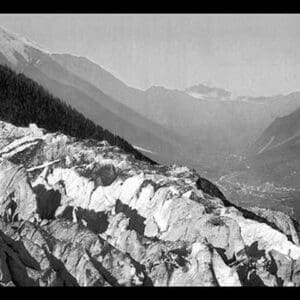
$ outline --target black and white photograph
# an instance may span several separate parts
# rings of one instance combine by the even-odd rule
[[[300,287],[300,14],[294,13],[0,13],[0,287]]]

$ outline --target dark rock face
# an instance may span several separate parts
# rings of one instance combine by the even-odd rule
[[[55,215],[55,213],[61,202],[61,195],[59,191],[52,189],[49,190],[45,189],[44,185],[40,184],[33,189],[36,195],[37,211],[37,212],[41,219],[53,219]]]
[[[137,160],[105,142],[77,140],[61,134],[48,134],[33,126],[29,128],[19,128],[0,121],[1,134],[0,145],[0,285],[5,286],[196,286],[298,286],[300,275],[300,251],[297,234],[292,221],[285,215],[256,208],[248,210],[232,205],[212,183],[185,167],[169,166],[154,166]],[[15,158],[26,152],[29,157],[26,165],[18,165]],[[22,151],[36,146],[35,151]]]
[[[221,199],[224,203],[224,205],[229,206],[231,206],[231,203],[228,201],[227,200],[223,194],[218,188],[218,187],[205,178],[199,177],[196,183],[198,188],[199,189],[200,189],[205,193],[213,197],[216,197]]]
[[[113,182],[117,177],[117,172],[113,164],[106,164],[102,165],[96,164],[96,165],[93,170],[93,177],[95,184],[96,187],[101,186],[107,186],[113,183]]]
[[[1,233],[3,237],[5,249],[4,254],[11,258],[6,263],[5,269],[12,270],[9,274],[14,285],[20,286],[27,285],[37,285],[50,286],[61,285],[74,286],[78,285],[87,286],[120,285],[134,285],[134,281],[139,282],[139,277],[134,274],[135,268],[130,257],[122,253],[94,234],[82,226],[67,221],[59,220],[37,229],[33,224],[26,222],[18,230],[6,225],[1,226]],[[27,254],[27,261],[23,258]],[[10,283],[7,281],[2,283],[5,284]]]

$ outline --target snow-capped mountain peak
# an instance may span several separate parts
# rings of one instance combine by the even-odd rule
[[[202,84],[198,84],[190,87],[184,90],[185,93],[195,98],[197,98],[203,100],[211,99],[228,100],[232,100],[232,93],[222,88],[210,87]]]

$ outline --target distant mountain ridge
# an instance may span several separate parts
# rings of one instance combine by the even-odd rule
[[[172,140],[176,140],[176,135],[142,116],[104,93],[91,84],[64,68],[54,59],[54,55],[38,46],[36,48],[34,44],[29,42],[25,39],[9,33],[0,28],[0,64],[7,65],[14,70],[18,72],[23,73],[42,85],[54,95],[60,98],[77,109],[94,122],[123,137],[135,145],[144,149],[148,149],[154,153],[161,153],[160,157],[154,157],[157,159],[170,156],[172,158],[173,153],[180,152]]]
[[[212,98],[220,98],[225,100],[226,99],[230,99],[232,93],[224,89],[220,88],[210,87],[200,83],[200,84],[192,86],[183,91],[193,97],[205,100],[205,99]]]
[[[250,113],[252,118],[259,114],[250,126],[255,127],[259,125],[259,129],[255,131],[263,130],[277,115],[282,113],[286,95],[279,102],[280,108],[273,108],[268,114],[268,118],[263,118],[262,113],[267,113],[267,107],[263,108],[259,107],[260,102],[268,101],[262,97],[238,97],[234,103],[229,103],[225,108],[223,103],[219,104],[220,99],[231,99],[232,96],[230,92],[223,89],[210,87],[200,84],[182,91],[178,90],[171,90],[164,87],[154,86],[144,91],[134,88],[128,86],[99,66],[85,58],[75,56],[68,54],[53,54],[54,59],[69,71],[94,85],[98,88],[118,101],[124,104],[144,116],[182,136],[188,135],[190,128],[193,132],[192,135],[194,139],[201,139],[201,129],[205,123],[209,123],[210,127],[215,123],[214,114],[218,120],[224,118],[225,122],[218,129],[228,125],[228,121],[232,123],[240,122],[249,123],[251,119],[246,116]],[[288,98],[288,104],[285,111],[289,112],[300,105],[297,100]],[[203,99],[197,99],[189,94],[188,91],[197,90],[207,94]],[[215,100],[212,103],[202,102],[198,100],[206,100],[209,98]],[[199,132],[199,136],[194,138],[195,132]],[[238,115],[241,109],[242,116],[241,119]],[[234,126],[240,127],[241,123]],[[257,124],[257,118],[261,124]],[[193,119],[195,124],[191,126]],[[177,115],[175,110],[179,110]]]
[[[100,66],[86,58],[67,54],[50,53],[24,39],[0,31],[0,63],[8,65],[16,71],[23,73],[41,84],[53,94],[74,107],[96,123],[123,137],[134,145],[149,152],[144,152],[155,160],[167,163],[182,163],[199,170],[204,168],[204,165],[211,165],[218,170],[228,153],[244,153],[258,138],[267,127],[277,118],[288,114],[300,107],[299,92],[284,96],[269,97],[239,97],[235,99],[230,92],[220,88],[210,87],[200,84],[183,91],[164,88],[155,86],[145,91],[130,87]],[[196,90],[206,96],[202,99],[196,98],[188,94],[188,89]]]
[[[300,108],[290,114],[280,118],[276,118],[270,125],[261,135],[254,144],[249,148],[248,159],[251,166],[251,172],[257,174],[256,176],[268,181],[281,185],[290,186],[300,188],[300,118]]]
[[[265,152],[277,146],[279,146],[289,141],[294,138],[298,137],[300,134],[300,108],[290,114],[285,116],[276,118],[270,125],[262,134],[253,146],[252,153],[260,153]]]

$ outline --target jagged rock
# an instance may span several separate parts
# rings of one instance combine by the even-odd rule
[[[290,237],[293,242],[297,245],[299,245],[299,238],[294,226],[292,219],[287,215],[282,212],[269,209],[255,207],[253,208],[248,208],[248,210],[250,210],[256,214],[265,218],[270,222],[272,223],[286,235]]]
[[[191,252],[188,258],[189,264],[190,266],[187,268],[175,269],[172,275],[171,279],[169,283],[170,286],[217,286],[218,284],[214,276],[212,269],[212,254],[208,246],[200,242],[195,242],[192,246]]]
[[[240,282],[238,274],[235,269],[236,268],[231,268],[225,264],[225,263],[222,258],[218,253],[216,250],[213,250],[212,260],[212,264],[213,270],[219,286],[241,286],[241,282]]]
[[[117,176],[117,172],[113,164],[101,164],[103,165],[96,164],[93,169],[93,178],[95,183],[95,187],[102,186],[107,186],[111,185],[116,178]]]
[[[5,244],[1,237],[0,239],[0,286],[15,286],[14,282],[12,281],[11,272],[7,263],[9,259],[9,254],[11,251]]]
[[[281,279],[283,283],[283,285],[287,285],[291,278],[292,274],[293,260],[290,258],[286,256],[275,250],[271,250],[269,254],[273,260],[277,270],[276,271],[277,277]]]
[[[220,210],[220,214],[223,216],[227,216],[235,220],[241,229],[241,235],[243,239],[246,246],[250,246],[257,242],[258,248],[263,251],[268,252],[273,249],[285,255],[288,255],[294,259],[298,259],[300,256],[300,247],[288,240],[287,236],[264,223],[254,221],[250,219],[246,219],[238,213],[233,213],[236,209],[228,211],[229,210],[225,208]]]
[[[232,219],[227,217],[213,216],[209,216],[201,219],[202,222],[197,224],[198,230],[202,237],[206,238],[206,240],[216,248],[223,252],[227,260],[232,260],[236,256],[243,250],[245,246],[241,235],[240,228],[236,222]]]
[[[298,259],[294,261],[293,264],[293,265],[292,282],[296,285],[295,286],[299,287],[300,285],[300,259]]]
[[[17,286],[26,284],[26,279],[31,280],[33,285],[69,285],[92,286],[115,285],[140,285],[143,281],[143,274],[139,274],[135,267],[135,264],[129,256],[124,254],[107,243],[88,230],[77,225],[67,221],[60,220],[52,222],[48,225],[40,229],[28,222],[24,224],[18,233],[14,230],[9,232],[8,230],[2,234],[9,242],[14,251],[18,253],[22,263],[18,260],[14,263],[13,280],[17,282]],[[26,270],[26,275],[23,283],[17,269]]]
[[[25,169],[19,166],[13,164],[7,160],[3,159],[0,162],[0,216],[7,219],[8,218],[11,222],[15,218],[23,219],[24,220],[29,219],[36,210],[37,207],[36,202],[35,195],[28,180],[27,175]]]
[[[157,236],[159,229],[159,228],[157,224],[154,219],[155,218],[148,218],[145,224],[145,236],[149,237],[153,237]]]
[[[286,285],[299,285],[300,248],[293,224],[289,218],[276,212],[258,209],[246,210],[231,204],[214,184],[199,176],[196,172],[185,167],[152,165],[140,161],[107,143],[93,140],[81,140],[58,133],[47,133],[33,125],[28,128],[18,128],[4,122],[0,122],[0,240],[0,285],[28,285],[51,286],[59,285],[84,286],[144,285],[165,286],[185,285],[216,286],[264,285],[271,286]],[[42,220],[32,218],[37,212]]]

